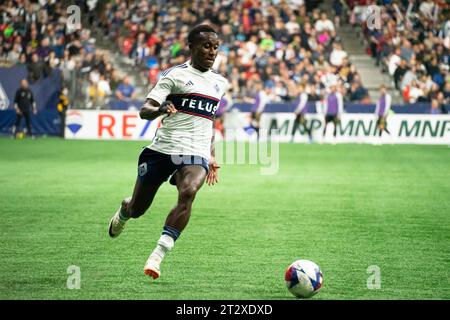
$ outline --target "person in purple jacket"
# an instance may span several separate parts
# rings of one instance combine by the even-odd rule
[[[323,133],[324,138],[326,134],[326,129],[329,122],[333,122],[334,126],[333,136],[336,137],[337,133],[337,127],[340,122],[340,116],[343,111],[343,98],[342,94],[338,90],[337,85],[334,84],[330,86],[330,91],[327,95],[325,101],[325,123]]]
[[[259,141],[260,129],[260,119],[265,107],[272,99],[273,94],[272,91],[275,85],[271,80],[267,80],[264,84],[260,83],[257,83],[257,89],[256,94],[254,99],[254,103],[251,110],[251,125],[257,133],[257,138]]]
[[[380,138],[384,130],[386,133],[390,134],[389,130],[387,128],[387,116],[391,107],[391,103],[392,99],[390,94],[388,93],[387,92],[385,85],[381,85],[380,88],[380,96],[378,101],[376,105],[375,114],[378,117],[377,122],[377,127],[379,131]]]
[[[304,130],[308,135],[310,143],[311,141],[312,143],[312,137],[311,128],[308,128],[307,123],[305,116],[306,113],[308,108],[307,105],[308,99],[308,95],[303,85],[299,85],[299,93],[298,98],[296,101],[296,108],[294,112],[296,116],[296,117],[293,128],[291,138],[291,143],[292,141],[293,143],[295,134],[299,126],[302,126]]]
[[[224,117],[225,113],[229,111],[233,106],[234,102],[232,92],[233,94],[233,88],[230,86],[225,94],[220,101],[218,109],[215,114],[214,124],[214,128],[220,131],[222,135],[223,138],[225,138],[224,119]]]

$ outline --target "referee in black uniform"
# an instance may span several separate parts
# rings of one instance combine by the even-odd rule
[[[19,127],[23,116],[25,119],[27,131],[26,130],[27,135],[32,136],[30,116],[31,110],[35,115],[37,112],[36,104],[31,90],[29,89],[27,79],[22,79],[20,88],[17,91],[15,96],[14,105],[16,112],[16,119],[15,124],[13,128],[13,136],[16,137],[17,128]]]

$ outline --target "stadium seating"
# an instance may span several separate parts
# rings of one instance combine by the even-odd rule
[[[361,0],[346,0],[352,11],[352,22],[355,26],[362,25],[361,32],[366,42],[368,54],[372,56],[383,71],[390,75],[393,83],[403,99],[404,103],[429,102],[436,100],[441,109],[445,110],[445,104],[449,104],[450,92],[450,22],[448,18],[449,6],[445,1],[402,1],[396,2],[385,0],[379,8],[381,28],[371,28],[368,24],[369,15],[367,14],[369,6],[377,4],[373,1]]]
[[[185,45],[189,28],[199,23],[209,23],[217,29],[223,41],[214,68],[229,78],[233,88],[233,99],[238,102],[247,102],[255,95],[255,83],[269,81],[275,84],[275,103],[291,102],[297,97],[299,84],[304,84],[312,100],[320,100],[331,83],[338,82],[346,103],[375,103],[368,95],[360,76],[348,55],[342,48],[331,13],[324,13],[318,6],[322,2],[281,1],[276,5],[261,1],[247,0],[240,5],[233,1],[222,1],[216,4],[200,1],[180,6],[178,1],[166,1],[157,5],[149,1],[129,2],[123,1],[97,2],[96,6],[89,7],[88,1],[77,1],[83,13],[82,27],[74,31],[64,27],[68,16],[62,2],[51,2],[43,6],[39,2],[23,1],[11,1],[0,4],[0,61],[4,67],[24,66],[29,70],[28,76],[39,86],[40,80],[46,78],[52,69],[61,72],[61,84],[56,88],[68,87],[72,108],[129,108],[129,101],[115,102],[114,93],[120,81],[118,60],[130,59],[137,74],[145,75],[147,81],[137,86],[142,91],[148,91],[156,82],[161,71],[189,59]],[[350,22],[363,24],[362,33],[366,38],[369,51],[380,63],[380,67],[388,71],[397,46],[401,51],[401,60],[413,50],[415,55],[408,62],[402,79],[397,82],[405,104],[427,102],[437,99],[443,111],[450,98],[449,69],[448,71],[450,24],[439,14],[429,33],[422,32],[423,42],[432,46],[423,50],[414,42],[410,51],[405,33],[395,29],[394,9],[390,1],[384,1],[383,12],[386,25],[381,32],[368,30],[363,10],[375,2],[366,0],[348,0]],[[420,15],[429,8],[422,5],[415,8]],[[45,102],[40,108],[53,108],[55,103]],[[114,44],[106,49],[96,43],[95,38],[103,44]],[[418,21],[414,20],[413,24],[404,28],[416,28]],[[37,53],[37,61],[33,62],[33,53]],[[13,94],[10,89],[5,91],[9,97]],[[405,6],[400,6],[399,10],[405,13]],[[378,38],[380,43],[373,43]]]

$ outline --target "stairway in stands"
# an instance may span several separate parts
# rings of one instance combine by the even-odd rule
[[[127,75],[131,80],[131,82],[135,87],[137,94],[137,99],[143,101],[148,92],[147,84],[144,75],[141,74],[138,69],[135,65],[134,59],[132,59],[120,52],[116,44],[112,41],[105,37],[102,30],[98,29],[94,27],[91,27],[91,36],[96,39],[96,46],[101,49],[109,52],[111,59],[112,64],[117,71],[121,78]]]
[[[344,50],[346,50],[349,55],[350,61],[355,65],[356,69],[360,74],[363,85],[366,89],[368,89],[371,100],[375,103],[379,97],[379,88],[381,84],[384,84],[387,88],[393,99],[393,103],[401,102],[400,96],[398,92],[394,87],[391,78],[387,73],[383,73],[380,67],[375,65],[375,59],[374,59],[366,53],[367,43],[363,37],[359,27],[352,27],[348,22],[348,16],[344,16],[342,19],[340,28],[336,28],[337,36],[341,39]],[[327,12],[331,20],[334,16],[334,12],[331,1],[324,1],[319,8]]]
[[[348,24],[344,24],[337,30],[337,34],[340,38],[343,44],[344,49],[348,52],[351,61],[355,66],[361,77],[363,85],[369,90],[369,94],[373,102],[377,101],[379,97],[379,88],[381,84],[386,85],[390,94],[392,95],[394,103],[398,101],[400,97],[397,91],[392,84],[391,78],[387,73],[383,73],[380,67],[375,65],[375,59],[368,55],[366,51],[367,45],[365,39],[363,39],[359,29],[355,28]]]

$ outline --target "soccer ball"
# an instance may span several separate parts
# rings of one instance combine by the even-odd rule
[[[308,298],[314,295],[319,291],[322,286],[323,282],[323,276],[321,271],[318,265],[312,261],[306,260],[297,260],[290,265],[287,269],[285,273],[285,277],[286,285],[289,291],[295,296],[299,298]]]

